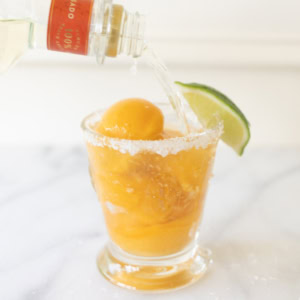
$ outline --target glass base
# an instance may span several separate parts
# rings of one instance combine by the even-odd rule
[[[128,254],[114,245],[108,244],[100,254],[97,260],[97,264],[100,271],[104,277],[114,284],[121,287],[133,290],[150,291],[164,291],[178,289],[193,283],[202,277],[206,272],[211,261],[210,256],[210,251],[199,247],[198,245],[194,245],[188,249],[176,254],[162,257],[140,257]]]

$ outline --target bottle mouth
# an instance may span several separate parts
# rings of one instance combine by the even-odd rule
[[[145,16],[137,12],[133,13],[126,11],[122,5],[113,5],[111,12],[110,25],[110,29],[108,35],[108,42],[106,52],[106,56],[111,57],[115,57],[120,54],[124,54],[135,58],[141,56],[145,47],[144,43],[145,25]]]
[[[121,54],[136,58],[142,55],[145,45],[144,46],[145,23],[145,16],[138,13],[131,13],[125,10],[122,5],[115,4],[113,5],[111,0],[104,0],[99,7],[94,7],[95,14],[92,23],[94,27],[91,31],[91,47],[89,52],[92,54],[96,54],[98,63],[103,64],[105,57],[116,57]],[[96,20],[102,20],[100,26],[98,26]]]
[[[137,12],[135,13],[124,13],[123,25],[120,34],[119,52],[133,57],[135,58],[141,56],[144,50],[145,46],[145,16]]]
[[[113,149],[122,153],[128,153],[133,156],[143,151],[147,151],[155,153],[164,157],[171,154],[176,154],[181,151],[187,150],[193,148],[199,149],[200,148],[204,149],[211,145],[217,145],[218,142],[223,131],[223,125],[221,122],[211,129],[204,128],[200,131],[193,132],[181,137],[170,138],[162,140],[131,140],[107,137],[99,133],[94,130],[95,126],[100,120],[105,110],[100,110],[88,115],[82,122],[81,127],[84,133],[84,136],[87,142],[92,145],[98,147],[108,147]],[[168,116],[176,119],[176,115],[173,111],[169,104],[157,104],[164,111],[167,123],[169,125]]]

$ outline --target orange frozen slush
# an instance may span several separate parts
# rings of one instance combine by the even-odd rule
[[[197,149],[193,147],[174,154],[163,156],[151,151],[141,151],[134,155],[124,153],[106,146],[100,147],[88,143],[88,149],[92,179],[103,209],[108,230],[112,241],[126,252],[141,256],[162,256],[172,254],[184,249],[194,239],[202,214],[205,196],[216,145],[210,145],[204,149],[202,148]],[[101,119],[95,126],[94,130],[103,135],[115,138],[133,140],[159,140],[167,138],[181,137],[183,135],[178,131],[173,131],[164,128],[164,118],[160,109],[147,100],[134,98],[120,101],[105,112]]]

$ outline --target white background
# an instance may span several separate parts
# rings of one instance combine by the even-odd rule
[[[243,110],[252,124],[252,146],[268,145],[300,145],[300,135],[298,131],[300,127],[300,1],[294,0],[229,0],[149,1],[129,0],[120,2],[130,9],[147,13],[147,38],[167,63],[175,79],[187,82],[194,81],[209,84],[219,89],[232,98]],[[150,73],[140,73],[135,77],[128,72],[130,62],[121,59],[107,62],[105,66],[97,67],[91,58],[45,52],[33,51],[25,56],[13,69],[0,77],[0,142],[6,144],[73,144],[82,142],[79,126],[81,119],[89,112],[109,105],[113,102],[125,97],[138,96],[160,101],[164,95]]]
[[[241,160],[228,147],[220,146],[204,216],[201,241],[213,251],[214,264],[204,281],[172,294],[154,295],[153,299],[277,299],[299,299],[300,248],[299,244],[300,144],[300,0],[127,0],[122,3],[132,9],[148,12],[147,38],[166,61],[176,80],[202,82],[216,87],[232,98],[246,114],[252,125],[252,141]],[[136,77],[129,72],[130,61],[121,59],[106,62],[105,66],[97,67],[94,59],[47,52],[31,51],[16,66],[0,78],[0,229],[0,280],[0,300],[21,299],[89,299],[141,299],[141,295],[114,288],[100,276],[95,264],[95,258],[104,240],[103,218],[88,177],[86,156],[83,151],[83,140],[80,129],[80,122],[85,115],[125,97],[138,96],[159,102],[163,97],[163,92],[151,74],[140,71]],[[82,147],[65,147],[79,143]],[[144,299],[151,300],[152,295],[145,295]],[[39,145],[28,148],[23,145]]]

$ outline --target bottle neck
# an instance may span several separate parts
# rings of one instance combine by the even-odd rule
[[[112,0],[99,0],[94,3],[93,15],[92,18],[90,31],[89,54],[97,57],[98,63],[103,63],[106,56],[109,57],[116,57],[121,54],[133,57],[137,57],[141,56],[144,48],[144,42],[145,20],[144,16],[137,13],[131,13],[124,9],[123,5],[112,5]]]
[[[119,50],[120,54],[125,54],[129,56],[136,57],[141,56],[145,45],[145,40],[144,36],[145,30],[145,17],[137,12],[135,13],[131,13],[125,12],[124,20],[122,29],[120,33],[120,39]]]

